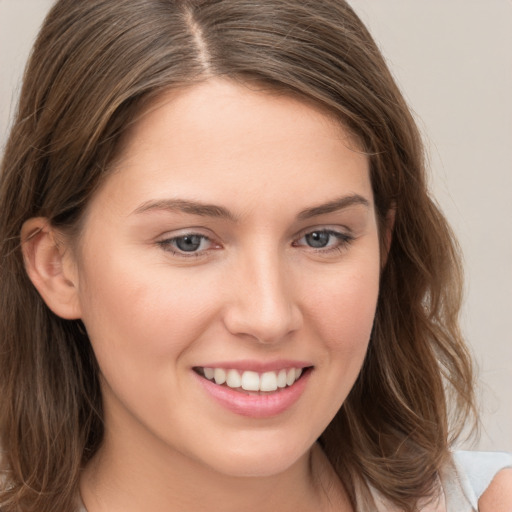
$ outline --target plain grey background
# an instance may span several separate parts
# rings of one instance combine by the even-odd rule
[[[473,351],[479,370],[479,390],[482,419],[482,432],[478,448],[512,451],[512,41],[512,0],[351,0],[351,4],[370,28],[416,116],[429,150],[434,194],[456,231],[465,256],[466,282],[466,298],[462,318],[463,330]],[[0,151],[4,145],[12,112],[16,101],[24,65],[37,30],[51,4],[52,0],[0,0]]]

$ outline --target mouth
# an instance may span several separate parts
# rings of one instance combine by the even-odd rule
[[[295,404],[299,402],[308,387],[308,383],[315,367],[305,362],[300,362],[296,360],[284,360],[269,362],[255,360],[216,363],[206,366],[196,366],[192,368],[193,373],[204,392],[216,403],[233,413],[253,419],[277,418],[288,411],[293,411]]]
[[[274,394],[291,387],[298,381],[311,371],[313,367],[292,367],[284,368],[274,371],[259,372],[251,370],[242,371],[237,369],[204,367],[193,367],[194,372],[205,379],[219,386],[250,395],[261,395]]]

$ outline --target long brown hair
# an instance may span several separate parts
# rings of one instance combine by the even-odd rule
[[[57,228],[77,234],[86,205],[108,172],[123,132],[139,113],[146,101],[165,90],[182,87],[215,75],[259,84],[318,103],[356,136],[370,160],[371,177],[379,221],[383,227],[389,210],[395,210],[393,238],[383,273],[375,323],[365,364],[351,394],[319,440],[352,499],[370,500],[370,487],[404,510],[414,510],[418,499],[434,494],[437,472],[449,455],[449,443],[459,434],[467,414],[474,410],[471,363],[458,329],[457,318],[461,300],[461,276],[458,249],[448,225],[427,191],[422,143],[413,118],[373,40],[350,6],[341,0],[201,0],[59,0],[49,13],[38,37],[26,71],[17,114],[6,148],[1,169],[0,206],[0,435],[3,452],[4,477],[0,497],[2,511],[74,511],[80,471],[98,449],[103,436],[102,405],[96,360],[80,321],[63,320],[51,312],[31,284],[24,269],[20,237],[21,226],[29,217],[44,216]]]

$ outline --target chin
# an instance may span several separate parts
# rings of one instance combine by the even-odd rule
[[[298,442],[293,445],[290,442],[288,447],[283,442],[278,446],[270,446],[263,447],[256,443],[252,445],[247,443],[241,444],[224,452],[222,456],[217,455],[210,458],[210,467],[221,474],[234,477],[243,477],[262,478],[275,476],[285,472],[291,468],[304,457],[307,457],[312,444],[306,443],[302,444]]]

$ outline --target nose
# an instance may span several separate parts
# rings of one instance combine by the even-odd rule
[[[246,336],[265,344],[274,344],[285,339],[300,328],[303,320],[301,309],[296,297],[293,275],[287,271],[285,262],[280,261],[279,255],[270,251],[263,251],[240,263],[236,270],[230,274],[230,299],[224,314],[224,322],[227,329],[233,334],[239,336]]]

